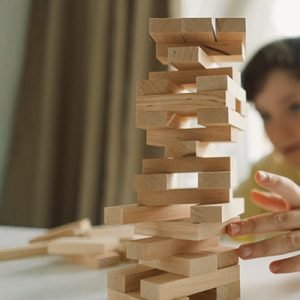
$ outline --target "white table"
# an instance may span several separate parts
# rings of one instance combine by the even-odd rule
[[[106,275],[107,269],[103,270],[92,270],[82,267],[65,263],[64,260],[58,257],[47,257],[41,257],[12,261],[0,262],[0,299],[11,300],[33,300],[37,299],[50,300],[72,300],[102,300],[106,299],[105,293],[106,285]],[[241,267],[241,300],[300,300],[300,273],[280,275],[274,275],[268,271],[269,264],[275,257],[246,261],[240,261]],[[22,245],[32,237],[36,235],[42,231],[35,229],[15,228],[0,226],[0,247],[6,247]]]

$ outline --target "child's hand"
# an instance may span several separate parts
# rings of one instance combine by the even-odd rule
[[[238,250],[239,256],[244,259],[248,259],[266,256],[276,255],[286,253],[293,251],[300,250],[300,187],[288,178],[266,172],[258,171],[255,178],[258,184],[272,192],[262,192],[255,189],[252,193],[253,202],[264,208],[275,212],[263,214],[245,219],[241,221],[231,223],[226,228],[226,233],[234,237],[252,234],[276,231],[287,231],[278,236],[259,242],[241,245]],[[272,262],[269,269],[274,273],[283,273],[296,272],[300,271],[300,255]]]

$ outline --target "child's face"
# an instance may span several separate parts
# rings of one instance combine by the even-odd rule
[[[257,109],[260,113],[264,121],[265,128],[268,135],[276,150],[283,154],[289,163],[300,167],[300,80],[294,78],[286,72],[282,71],[275,71],[270,74],[262,91],[255,99],[255,104]]]

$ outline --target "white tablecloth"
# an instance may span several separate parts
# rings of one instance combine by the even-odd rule
[[[47,256],[13,261],[0,262],[0,300],[48,300],[52,299],[59,300],[102,300],[106,299],[105,293],[106,287],[106,273],[108,269],[102,270],[93,270],[70,264],[65,263],[64,260],[58,257],[51,257]],[[248,261],[240,261],[241,267],[241,299],[246,300],[300,300],[300,273],[280,275],[274,275],[268,271],[268,265],[274,258],[265,258]],[[0,247],[8,247],[12,246],[23,245],[32,237],[37,235],[41,230],[34,229],[16,228],[0,226]]]

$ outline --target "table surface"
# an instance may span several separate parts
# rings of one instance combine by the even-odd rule
[[[33,300],[37,299],[74,300],[102,300],[106,299],[106,272],[110,269],[98,270],[93,270],[78,266],[66,263],[62,258],[46,256],[41,257],[11,261],[0,262],[0,299],[13,300]],[[268,264],[277,257],[245,261],[240,260],[241,270],[241,300],[251,300],[255,299],[260,300],[283,300],[300,300],[300,273],[287,274],[283,275],[275,275],[269,272]],[[42,232],[40,229],[21,228],[0,226],[0,247],[9,247],[23,245],[31,238]]]

